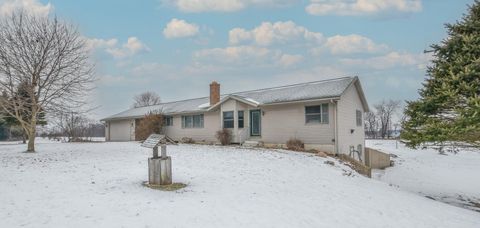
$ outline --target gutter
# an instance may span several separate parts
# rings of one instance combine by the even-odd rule
[[[136,116],[130,116],[122,117],[106,118],[99,120],[102,121],[106,122],[111,121],[122,120],[137,119],[142,118],[146,115],[140,115]],[[197,113],[201,114],[206,113],[211,111],[207,110],[201,111],[203,110],[199,110],[197,111],[178,112],[176,113],[159,113],[166,116],[180,115],[185,114],[197,114]]]
[[[331,97],[329,98],[314,99],[306,100],[302,100],[292,101],[284,102],[270,103],[259,105],[260,106],[266,106],[281,105],[286,104],[303,103],[309,102],[326,101],[331,101],[338,100],[341,98],[339,97]]]

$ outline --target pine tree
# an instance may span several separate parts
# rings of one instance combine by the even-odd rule
[[[420,92],[420,100],[407,102],[405,113],[407,118],[402,124],[403,128],[402,138],[408,140],[407,146],[417,147],[421,144],[427,142],[443,145],[450,143],[461,146],[463,141],[472,146],[480,147],[480,1],[476,0],[469,8],[468,14],[464,15],[462,19],[454,24],[445,24],[449,36],[439,44],[432,45],[433,60],[427,71],[427,78]]]
[[[22,113],[21,111],[22,119],[26,121],[31,118],[31,111],[28,111],[31,109],[30,100],[31,99],[28,93],[25,88],[26,83],[22,83],[17,89],[15,96],[16,100],[23,101],[21,107]],[[8,113],[4,112],[0,109],[0,122],[2,122],[5,127],[9,128],[13,126],[20,126],[20,122],[13,116],[9,115]],[[43,126],[47,124],[45,113],[44,111],[39,111],[41,112],[37,112],[37,125]],[[6,93],[2,93],[0,99],[14,99],[8,97]],[[22,136],[25,143],[27,137],[25,131]]]

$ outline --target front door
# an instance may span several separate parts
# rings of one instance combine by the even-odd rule
[[[250,110],[250,135],[253,136],[260,136],[261,134],[261,110]]]

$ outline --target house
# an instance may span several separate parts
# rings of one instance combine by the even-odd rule
[[[353,148],[363,154],[365,137],[364,133],[363,114],[369,110],[367,102],[358,77],[345,77],[249,91],[220,95],[220,84],[213,81],[210,85],[210,95],[206,97],[164,103],[157,105],[130,109],[101,120],[106,122],[106,141],[124,141],[135,140],[135,127],[140,119],[147,113],[151,111],[161,111],[165,116],[165,134],[177,141],[185,137],[189,137],[196,141],[217,142],[215,135],[217,131],[223,128],[231,129],[234,143],[255,142],[262,142],[267,145],[284,145],[290,138],[297,138],[304,142],[307,149],[313,148],[332,153],[349,153]]]

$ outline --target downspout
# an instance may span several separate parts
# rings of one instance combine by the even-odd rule
[[[334,139],[335,143],[334,148],[335,155],[338,155],[338,101],[334,101],[335,108],[334,109]]]

